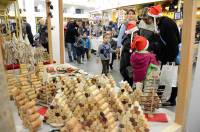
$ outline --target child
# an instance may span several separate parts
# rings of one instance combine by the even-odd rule
[[[83,41],[81,37],[80,36],[74,46],[76,47],[77,61],[78,64],[82,64],[81,59],[81,57],[83,53],[84,48],[83,45]]]
[[[112,50],[116,50],[117,48],[117,40],[116,42],[113,38],[113,35],[111,31],[106,32],[110,35],[110,41],[109,42],[111,46]],[[112,54],[111,60],[109,65],[111,70],[113,69],[113,65],[114,61],[117,57],[116,53],[114,51]]]
[[[108,33],[105,33],[103,36],[103,44],[99,45],[98,52],[98,56],[100,57],[102,64],[102,68],[103,66],[102,70],[102,74],[105,74],[107,77],[107,75],[109,71],[109,65],[110,57],[110,53],[115,52],[111,49],[111,45],[109,44],[110,36]]]
[[[87,36],[87,31],[84,31],[83,34],[82,43],[83,41],[83,49],[84,47],[82,57],[83,61],[86,53],[87,60],[89,60],[89,56],[90,46],[91,48],[90,44],[90,40]]]
[[[131,44],[131,49],[135,49],[137,51],[133,53],[132,53],[131,57],[130,62],[132,66],[133,72],[133,83],[142,82],[144,81],[147,73],[147,70],[150,64],[154,64],[157,65],[158,63],[154,54],[147,51],[149,44],[147,39],[141,36],[137,36],[139,35],[135,36],[133,42]]]

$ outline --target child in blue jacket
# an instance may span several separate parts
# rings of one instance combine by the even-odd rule
[[[88,61],[90,58],[89,54],[91,45],[90,40],[87,35],[87,32],[85,31],[84,30],[82,39],[83,47],[83,51],[82,58],[84,61],[85,55],[85,53]]]

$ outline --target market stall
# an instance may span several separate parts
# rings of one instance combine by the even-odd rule
[[[195,5],[195,1],[185,0],[184,9],[183,37],[182,56],[178,83],[179,87],[178,97],[174,123],[173,118],[168,118],[169,122],[161,128],[161,124],[157,124],[149,123],[150,118],[155,116],[156,112],[162,112],[169,116],[174,114],[166,110],[160,109],[160,99],[156,91],[156,87],[155,82],[158,77],[158,73],[154,72],[148,76],[148,85],[144,87],[144,91],[140,90],[142,85],[138,84],[135,91],[129,86],[127,82],[122,82],[119,88],[117,87],[115,82],[111,76],[97,75],[89,74],[78,68],[68,64],[60,65],[61,64],[45,66],[39,60],[37,64],[33,64],[31,69],[28,64],[24,64],[25,60],[21,59],[20,68],[19,70],[9,70],[5,72],[2,50],[0,50],[0,78],[2,78],[0,85],[1,93],[6,96],[1,96],[1,115],[4,115],[6,120],[0,119],[1,121],[0,129],[7,131],[15,131],[14,125],[9,106],[8,96],[14,101],[18,112],[17,117],[21,119],[23,125],[26,130],[33,131],[45,131],[44,128],[48,125],[47,129],[50,130],[55,128],[64,132],[69,130],[74,131],[115,131],[119,130],[127,132],[135,130],[144,132],[153,131],[175,132],[180,131],[185,131],[186,127],[188,103],[191,84],[192,66],[192,44],[194,41]],[[47,9],[48,32],[51,33],[51,25],[49,13],[50,11],[48,6]],[[97,49],[98,45],[101,40],[93,40],[93,49]],[[60,39],[61,43],[61,57],[63,60],[63,33]],[[0,46],[6,44],[1,35]],[[0,5],[5,5],[2,7],[7,7],[8,2],[2,3],[0,1]],[[52,64],[52,56],[53,52],[50,50],[50,61]],[[49,43],[51,46],[51,34],[49,34]],[[62,20],[62,12],[60,9],[60,20]]]

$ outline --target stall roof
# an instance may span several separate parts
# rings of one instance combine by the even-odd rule
[[[107,6],[106,8],[105,6],[103,7],[92,11],[89,13],[93,14],[97,12],[108,10],[121,8],[130,6],[137,5],[145,4],[157,2],[162,2],[165,0],[123,0],[123,2],[121,3],[116,4],[118,5],[110,5],[110,7]]]
[[[11,3],[17,1],[15,0],[0,0],[0,12],[4,12]]]

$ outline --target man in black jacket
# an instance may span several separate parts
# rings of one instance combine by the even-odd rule
[[[164,65],[169,62],[175,62],[175,60],[179,52],[179,44],[181,43],[181,39],[177,24],[171,19],[167,17],[161,15],[162,9],[160,5],[156,5],[158,6],[153,6],[149,8],[148,13],[148,15],[152,18],[149,18],[154,20],[155,32],[158,34],[160,43],[157,48],[156,55],[158,60],[161,61],[161,64]],[[172,106],[176,104],[177,88],[178,87],[173,87],[170,99],[167,101],[167,105],[171,105]]]
[[[70,63],[71,61],[72,63],[73,59],[75,60],[77,59],[76,50],[75,46],[74,45],[76,41],[76,39],[78,36],[78,32],[74,23],[72,22],[70,22],[67,27],[67,30],[65,34],[65,42],[67,49]],[[73,53],[73,57],[72,59],[72,55]]]
[[[170,18],[163,16],[161,16],[162,9],[160,5],[156,5],[158,6],[153,6],[149,8],[148,15],[150,16],[149,19],[152,19],[154,23],[155,28],[155,32],[159,37],[159,41],[160,43],[157,48],[158,49],[156,54],[159,61],[161,61],[162,65],[166,64],[168,62],[175,62],[175,60],[179,52],[179,50],[178,46],[181,42],[181,38],[180,37],[178,28],[176,23]]]
[[[25,20],[23,20],[22,28],[24,36],[25,35],[27,34],[28,39],[31,45],[33,46],[34,40],[33,41],[33,36],[31,28],[31,25]]]

